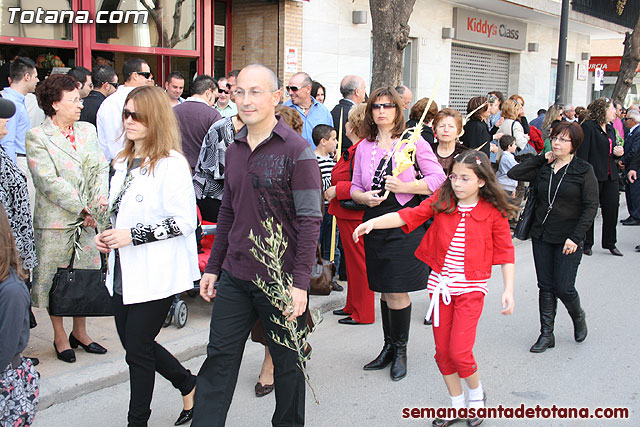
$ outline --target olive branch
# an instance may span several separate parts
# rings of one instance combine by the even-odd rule
[[[269,217],[261,223],[267,234],[264,239],[250,230],[249,239],[256,245],[249,250],[253,257],[266,267],[269,276],[273,282],[268,284],[257,275],[253,283],[264,292],[270,303],[281,313],[287,312],[293,305],[291,290],[293,286],[293,278],[291,274],[283,271],[283,259],[288,243],[283,233],[282,224],[274,224],[273,218]],[[320,404],[316,393],[310,382],[310,378],[306,370],[306,363],[311,357],[311,348],[307,342],[310,335],[322,321],[322,316],[319,310],[310,313],[313,322],[313,327],[306,326],[298,332],[297,319],[289,320],[284,314],[272,315],[270,319],[273,323],[281,327],[285,332],[283,336],[279,336],[275,331],[270,331],[271,338],[274,342],[295,352],[299,358],[297,364],[304,376],[305,381],[311,390],[316,404]]]

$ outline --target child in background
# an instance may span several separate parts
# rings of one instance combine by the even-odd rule
[[[428,315],[433,314],[433,330],[436,349],[435,359],[449,393],[452,407],[458,410],[466,407],[461,378],[467,383],[469,415],[467,425],[474,427],[480,425],[484,419],[474,417],[476,409],[485,407],[486,398],[473,354],[477,326],[483,307],[492,265],[501,265],[504,284],[502,299],[502,314],[512,314],[514,306],[513,292],[515,271],[514,264],[515,255],[507,217],[515,214],[515,207],[509,203],[504,192],[497,183],[489,159],[484,153],[470,150],[455,156],[450,177],[434,195],[414,208],[407,208],[372,219],[358,226],[353,234],[354,242],[372,230],[400,227],[407,234],[433,217],[433,222],[415,253],[416,257],[433,267],[427,284],[431,299]],[[450,419],[434,419],[433,427],[446,427],[459,420],[457,411]]]
[[[316,146],[315,153],[321,173],[323,194],[331,185],[331,172],[336,163],[335,159],[335,155],[337,147],[337,132],[332,126],[321,124],[314,127],[312,134],[312,138]],[[329,260],[330,256],[332,224],[332,220],[333,216],[328,213],[328,208],[329,202],[325,196],[323,219],[320,230],[320,235],[319,240],[321,248],[321,255],[325,260]],[[336,247],[334,262],[336,269],[339,264],[340,258],[339,252]],[[334,290],[341,291],[343,288],[334,281]],[[339,236],[336,228],[336,244],[337,244]]]
[[[39,376],[30,359],[21,356],[21,352],[26,348],[30,336],[29,319],[30,295],[24,281],[27,276],[21,267],[22,263],[18,256],[9,222],[4,208],[0,204],[0,426],[29,426],[33,421],[39,393]]]
[[[514,137],[510,135],[503,135],[499,140],[500,148],[502,149],[503,153],[500,159],[499,166],[496,176],[498,182],[507,193],[510,199],[514,198],[518,181],[512,179],[507,176],[508,171],[517,164],[514,154],[517,148],[516,141]]]

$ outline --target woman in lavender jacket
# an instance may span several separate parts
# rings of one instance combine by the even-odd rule
[[[404,120],[400,97],[393,88],[380,88],[372,93],[366,107],[363,131],[366,137],[357,148],[355,155],[351,194],[354,201],[366,206],[363,221],[408,207],[418,206],[424,195],[432,194],[446,178],[429,144],[421,136],[416,144],[416,162],[418,167],[411,166],[396,177],[392,176],[398,156],[406,142],[399,138],[404,129]],[[406,352],[411,314],[411,301],[407,293],[427,288],[427,266],[413,255],[427,228],[421,227],[408,234],[398,229],[376,230],[364,237],[365,256],[369,286],[372,291],[381,293],[380,303],[384,337],[384,346],[378,357],[364,366],[364,370],[380,370],[392,363],[390,377],[396,381],[406,377]],[[384,197],[388,189],[389,195]]]

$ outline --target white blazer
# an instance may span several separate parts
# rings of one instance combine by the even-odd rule
[[[172,151],[170,156],[157,162],[153,173],[145,166],[131,170],[133,180],[122,198],[114,229],[130,229],[138,224],[154,225],[169,217],[173,217],[183,235],[134,246],[132,244],[119,249],[122,277],[123,304],[133,304],[161,299],[193,288],[193,282],[201,277],[198,265],[197,247],[195,235],[197,224],[197,216],[196,203],[190,168],[185,157],[177,152]],[[109,206],[111,207],[124,182],[127,170],[126,162],[120,161],[114,165],[115,172],[110,183]],[[113,250],[108,257],[109,270],[105,285],[113,296],[113,276],[115,256]]]

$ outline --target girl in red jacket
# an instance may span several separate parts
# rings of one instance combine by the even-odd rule
[[[433,269],[427,284],[432,299],[427,316],[433,313],[433,330],[436,349],[435,358],[449,392],[453,408],[460,409],[465,407],[465,398],[460,378],[464,378],[468,388],[468,408],[484,408],[485,398],[472,350],[475,340],[477,325],[482,309],[492,265],[501,265],[504,283],[504,291],[502,295],[502,314],[512,314],[514,306],[513,292],[514,278],[514,250],[507,216],[515,215],[515,207],[509,203],[496,179],[487,156],[481,152],[471,150],[458,154],[454,159],[450,177],[433,196],[414,208],[408,208],[372,219],[360,225],[353,233],[354,240],[374,229],[402,227],[403,231],[410,232],[433,217],[433,223],[414,254]],[[433,420],[433,426],[439,427],[451,425],[459,418]],[[482,419],[473,418],[466,421],[471,426],[482,424]]]

